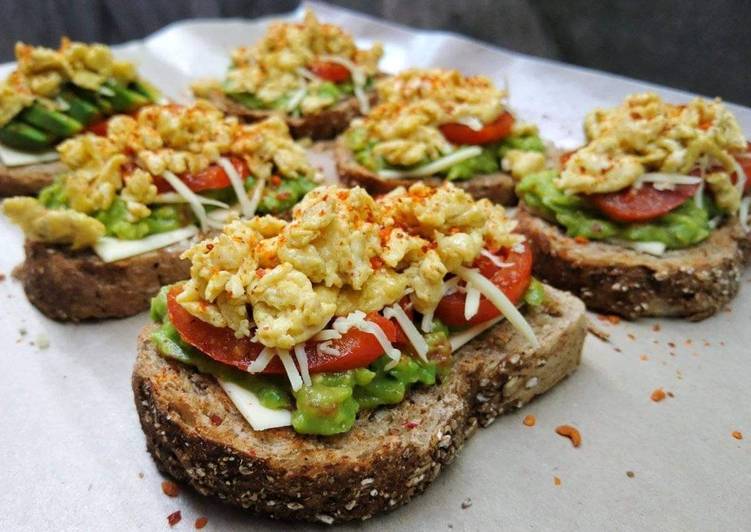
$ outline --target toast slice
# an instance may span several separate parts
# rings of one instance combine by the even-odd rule
[[[190,262],[180,259],[180,254],[188,247],[186,242],[111,263],[105,263],[91,250],[73,251],[66,247],[56,246],[26,240],[25,246],[26,260],[14,270],[14,276],[20,280],[30,302],[48,318],[60,321],[78,321],[111,318],[121,318],[137,314],[149,308],[150,300],[159,290],[161,286],[190,278]]]
[[[371,194],[384,194],[400,186],[408,187],[416,181],[420,180],[432,187],[440,187],[446,180],[439,177],[432,177],[416,179],[383,179],[356,161],[352,152],[345,144],[344,139],[340,137],[336,142],[334,155],[337,171],[341,181],[348,186],[360,186],[364,188]],[[490,174],[480,175],[466,181],[454,181],[453,184],[469,193],[475,199],[486,198],[497,204],[506,205],[514,205],[517,201],[515,190],[515,182],[511,175],[501,172]]]
[[[299,117],[282,116],[290,129],[291,136],[296,139],[308,137],[314,140],[321,140],[332,139],[347,128],[351,120],[361,115],[358,101],[354,96],[319,113],[307,116]],[[250,109],[226,96],[219,88],[209,91],[204,97],[226,114],[237,116],[249,122],[259,121],[279,113],[278,111],[262,110],[256,110]],[[375,103],[376,96],[374,91],[369,95],[371,104]]]
[[[66,171],[66,166],[59,161],[54,161],[45,163],[35,164],[17,167],[10,167],[0,164],[0,197],[6,197],[22,195],[35,195],[43,188],[52,183],[56,176]]]
[[[742,269],[751,252],[751,244],[737,220],[730,221],[712,232],[704,242],[686,249],[669,251],[658,257],[603,242],[580,243],[569,237],[557,226],[533,214],[522,204],[517,212],[518,230],[529,238],[535,257],[533,274],[554,286],[572,292],[583,300],[589,309],[619,315],[629,319],[644,317],[685,317],[692,321],[702,320],[721,310],[739,291]]]
[[[211,376],[203,375],[182,364],[161,357],[149,339],[153,326],[146,327],[141,334],[132,380],[136,406],[146,438],[147,447],[161,471],[196,488],[197,492],[272,518],[331,523],[372,517],[377,513],[399,507],[424,490],[455,457],[467,438],[480,426],[487,426],[500,414],[519,408],[563,379],[577,368],[586,332],[585,305],[571,295],[546,286],[545,304],[524,312],[542,345],[534,350],[508,322],[502,322],[466,344],[455,355],[456,362],[449,376],[436,386],[413,390],[402,404],[361,414],[350,432],[336,437],[303,436],[288,428],[254,432]]]

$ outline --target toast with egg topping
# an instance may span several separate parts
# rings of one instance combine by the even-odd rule
[[[751,161],[749,146],[733,114],[718,100],[696,99],[684,105],[666,103],[653,93],[631,95],[618,107],[594,110],[585,120],[586,145],[562,156],[560,170],[527,175],[518,185],[520,230],[527,235],[536,253],[535,273],[548,283],[576,294],[592,309],[633,319],[645,316],[669,316],[700,320],[719,312],[738,292],[742,270],[749,257],[748,219]]]
[[[194,96],[207,99],[229,114],[251,121],[260,120],[272,115],[281,116],[286,122],[294,138],[308,137],[314,140],[330,139],[342,132],[356,116],[368,113],[374,100],[373,82],[379,76],[378,63],[383,53],[382,47],[378,42],[368,50],[358,48],[352,37],[338,26],[319,22],[312,10],[307,10],[302,22],[282,22],[272,24],[263,38],[253,46],[236,48],[232,53],[231,64],[224,81],[208,80],[196,82],[193,86]]]
[[[35,194],[50,183],[66,169],[57,159],[54,148],[66,139],[87,129],[98,130],[106,128],[106,118],[117,113],[130,113],[143,106],[157,101],[161,97],[156,89],[139,77],[132,63],[115,59],[110,48],[101,44],[86,44],[63,38],[58,50],[17,43],[15,49],[17,68],[0,84],[0,196]]]
[[[449,184],[435,188],[418,183],[374,199],[361,188],[320,187],[310,192],[294,209],[289,223],[269,216],[232,222],[218,236],[195,245],[183,255],[192,261],[190,280],[163,288],[152,302],[151,315],[156,324],[143,330],[133,376],[134,397],[149,448],[159,468],[203,493],[272,517],[328,522],[365,518],[405,503],[429,484],[476,427],[544,392],[577,368],[586,329],[583,304],[573,297],[539,283],[531,275],[533,258],[528,245],[502,207],[484,199],[474,201],[467,193]]]
[[[354,120],[351,126],[337,141],[335,156],[338,173],[343,181],[351,186],[360,185],[372,193],[383,193],[419,180],[435,187],[448,180],[477,198],[487,198],[496,203],[510,205],[516,202],[514,188],[516,180],[546,167],[545,148],[534,125],[518,123],[505,106],[505,92],[495,87],[489,79],[481,76],[465,76],[456,70],[427,69],[411,69],[376,82],[378,104],[367,117]]]
[[[189,264],[179,257],[188,241],[222,227],[227,220],[264,213],[284,214],[312,188],[319,177],[308,160],[304,149],[292,139],[284,122],[277,117],[246,125],[234,117],[228,117],[205,101],[189,106],[145,106],[135,116],[119,115],[109,119],[106,135],[82,134],[60,144],[58,150],[67,170],[36,197],[13,197],[3,201],[3,212],[22,228],[27,238],[25,263],[16,270],[30,301],[49,318],[74,321],[128,316],[147,309],[149,300],[161,286],[187,278]]]

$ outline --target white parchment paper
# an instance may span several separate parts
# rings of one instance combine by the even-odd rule
[[[426,493],[402,509],[344,529],[393,530],[521,530],[739,530],[751,528],[751,332],[751,287],[747,281],[729,310],[698,324],[667,320],[612,325],[593,318],[597,326],[611,334],[609,344],[589,336],[580,371],[545,396],[478,433]],[[147,315],[96,324],[59,324],[43,318],[26,300],[19,284],[10,278],[11,269],[23,260],[21,233],[4,219],[0,220],[0,271],[7,277],[0,284],[0,402],[2,417],[0,424],[0,530],[167,530],[166,515],[181,509],[183,519],[174,529],[190,530],[199,515],[210,519],[206,530],[256,530],[297,528],[251,516],[205,499],[185,488],[176,499],[161,494],[161,478],[147,453],[133,403],[130,378],[138,331],[148,320]],[[314,5],[321,19],[343,25],[364,43],[380,40],[385,44],[384,70],[393,71],[409,66],[457,67],[468,73],[482,73],[510,87],[512,105],[521,118],[538,123],[545,138],[572,146],[581,140],[580,125],[585,112],[595,106],[616,104],[628,93],[650,89],[678,102],[691,98],[686,93],[508,52],[449,34],[420,32],[388,24],[324,5]],[[145,77],[155,82],[171,99],[188,100],[186,85],[195,78],[224,75],[231,47],[251,43],[261,35],[267,21],[209,20],[174,24],[143,41],[117,48],[122,56],[136,59]],[[576,425],[584,438],[579,449],[553,432],[563,422]],[[751,133],[751,109],[732,106],[747,133]],[[657,404],[650,400],[651,391],[661,387],[675,395]],[[521,421],[527,413],[537,416],[536,427],[525,427]],[[746,433],[742,441],[730,436],[735,429]]]

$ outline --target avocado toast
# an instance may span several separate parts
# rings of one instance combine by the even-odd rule
[[[83,134],[61,143],[58,150],[67,170],[36,197],[14,197],[3,201],[3,212],[23,229],[27,237],[26,260],[15,273],[22,282],[30,301],[49,318],[74,321],[128,316],[147,309],[149,300],[163,284],[188,278],[188,264],[179,257],[190,240],[221,227],[227,221],[244,215],[286,213],[314,184],[319,177],[308,161],[304,149],[292,140],[283,121],[273,117],[249,126],[225,115],[205,101],[186,107],[174,105],[142,107],[135,116],[119,115],[110,119],[104,135]]]
[[[749,256],[748,224],[744,217],[748,212],[748,144],[735,118],[720,100],[696,99],[682,106],[663,102],[656,94],[630,95],[619,107],[595,110],[585,120],[586,145],[563,156],[561,172],[549,171],[526,176],[518,185],[520,230],[527,235],[537,255],[536,274],[556,287],[572,291],[584,300],[589,308],[634,319],[643,316],[677,316],[699,321],[721,310],[738,292],[742,269]]]
[[[347,127],[354,117],[367,113],[374,100],[373,83],[378,74],[378,63],[383,52],[381,44],[376,44],[368,50],[358,48],[351,36],[337,26],[319,22],[313,12],[308,9],[302,22],[272,24],[263,38],[253,46],[237,48],[232,53],[231,64],[225,80],[221,82],[211,80],[194,83],[193,90],[196,97],[207,99],[229,114],[254,122],[274,114],[283,117],[294,138],[308,137],[317,140],[333,138]]]
[[[110,49],[104,45],[79,43],[63,38],[58,50],[17,43],[15,50],[18,65],[0,87],[0,196],[35,194],[66,169],[58,160],[54,148],[61,142],[88,129],[96,131],[104,128],[108,117],[117,113],[130,113],[145,105],[156,102],[160,97],[158,92],[146,81],[138,77],[135,66],[131,63],[115,59]]]
[[[433,188],[420,183],[373,200],[362,188],[321,187],[309,193],[295,209],[290,223],[269,217],[232,222],[217,236],[196,245],[184,254],[193,262],[189,281],[165,287],[152,302],[153,324],[142,331],[133,377],[135,401],[150,452],[161,470],[215,498],[271,517],[328,523],[365,518],[398,507],[424,490],[476,429],[549,389],[577,367],[586,330],[583,304],[574,297],[543,285],[531,277],[532,255],[527,243],[501,208],[484,199],[476,202],[451,184]]]
[[[350,127],[337,141],[335,157],[339,174],[344,183],[363,186],[373,193],[382,193],[421,180],[435,187],[448,180],[468,192],[475,198],[487,198],[496,203],[507,205],[515,204],[514,182],[527,174],[544,169],[546,165],[545,149],[535,126],[519,123],[505,105],[505,92],[495,87],[489,79],[481,76],[465,76],[455,70],[429,69],[410,69],[376,83],[378,104],[367,117],[353,121]]]

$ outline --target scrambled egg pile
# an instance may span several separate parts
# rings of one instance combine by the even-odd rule
[[[410,69],[392,77],[384,79],[377,84],[379,103],[366,118],[353,121],[352,127],[361,127],[365,129],[368,139],[375,141],[374,153],[384,158],[388,163],[398,166],[409,166],[428,159],[434,159],[451,151],[453,147],[440,132],[438,126],[451,122],[468,123],[475,122],[483,124],[495,120],[505,109],[504,104],[505,92],[495,87],[488,78],[481,76],[464,76],[456,70],[432,70]]]
[[[556,185],[568,192],[585,194],[614,192],[630,186],[641,176],[649,171],[684,175],[698,168],[709,169],[704,177],[720,208],[727,212],[733,212],[738,208],[741,193],[732,185],[731,176],[738,168],[732,154],[746,151],[746,140],[736,119],[720,100],[695,99],[686,105],[676,105],[667,103],[654,93],[630,95],[620,106],[610,109],[598,109],[588,114],[583,125],[588,143],[572,155],[564,166]]]
[[[311,192],[295,207],[291,223],[269,216],[235,222],[225,227],[221,235],[198,244],[184,253],[183,257],[192,260],[191,277],[177,301],[191,314],[215,326],[232,328],[238,337],[250,336],[267,346],[288,349],[308,339],[321,330],[332,317],[346,315],[354,310],[377,311],[410,293],[417,311],[427,312],[435,308],[441,297],[444,276],[462,266],[471,264],[483,248],[494,250],[520,242],[524,237],[512,232],[516,223],[507,217],[502,207],[493,205],[487,200],[474,201],[468,194],[450,184],[437,189],[418,183],[407,189],[399,188],[375,200],[360,188],[321,187]]]
[[[238,156],[246,162],[252,175],[257,178],[270,178],[274,172],[289,177],[314,177],[315,171],[309,163],[304,149],[292,140],[285,122],[276,117],[252,124],[243,124],[234,117],[228,117],[207,102],[199,102],[189,107],[173,105],[143,107],[135,117],[120,115],[110,118],[106,137],[89,134],[76,136],[58,145],[59,157],[71,169],[63,178],[64,193],[70,209],[49,212],[33,198],[12,198],[4,201],[4,211],[17,223],[23,227],[30,238],[54,243],[72,243],[78,246],[92,245],[103,232],[100,223],[93,218],[84,215],[107,209],[118,195],[126,202],[130,221],[135,222],[151,214],[148,206],[158,194],[152,178],[170,170],[174,174],[197,173],[216,163],[221,156]],[[45,217],[44,231],[32,229],[41,217]]]
[[[107,46],[100,44],[89,45],[63,38],[59,50],[42,47],[35,47],[21,43],[16,43],[15,52],[18,66],[0,86],[0,125],[5,124],[24,108],[30,105],[37,98],[50,101],[59,93],[63,84],[69,82],[86,89],[96,90],[108,79],[115,79],[126,84],[136,79],[136,70],[132,63],[116,60]]]
[[[227,93],[251,93],[269,106],[277,100],[306,86],[310,89],[300,104],[303,114],[312,114],[333,103],[325,98],[315,96],[314,83],[308,85],[305,71],[314,61],[323,56],[333,56],[349,62],[370,76],[377,74],[377,65],[383,53],[382,45],[376,44],[368,50],[358,49],[352,37],[336,25],[319,23],[313,12],[308,9],[302,23],[280,23],[272,24],[263,39],[253,46],[237,48],[232,53],[232,64],[224,84]]]

